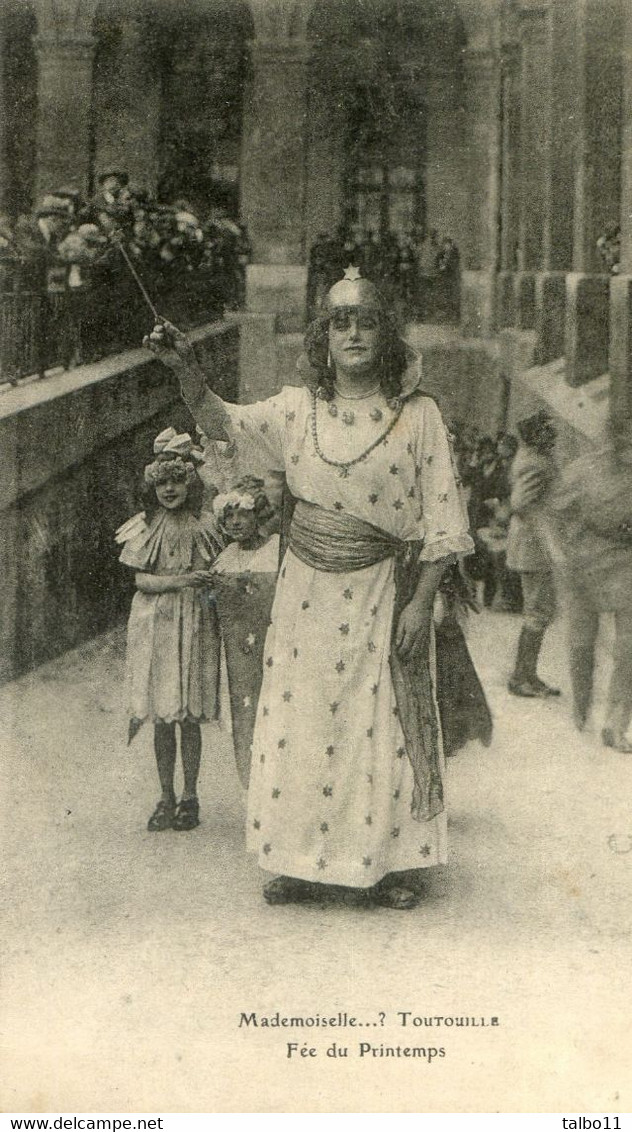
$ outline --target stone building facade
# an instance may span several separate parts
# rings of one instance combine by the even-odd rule
[[[139,188],[225,205],[247,222],[253,246],[248,285],[248,303],[253,310],[298,313],[303,310],[308,251],[316,235],[350,219],[385,228],[430,227],[454,238],[462,251],[462,332],[485,340],[511,328],[534,335],[532,362],[542,366],[564,356],[566,384],[575,389],[610,372],[612,408],[618,417],[628,413],[632,341],[632,10],[627,0],[94,0],[5,0],[2,6],[4,134],[0,210],[16,213],[62,183],[88,191],[105,167],[124,167]],[[599,257],[596,240],[609,226],[621,226],[621,257],[617,275],[609,275]]]
[[[74,187],[89,195],[106,168],[124,168],[135,186],[169,199],[184,195],[197,207],[220,205],[247,222],[254,251],[247,284],[249,310],[268,315],[241,328],[242,398],[273,391],[243,380],[244,355],[252,351],[254,373],[267,372],[295,346],[272,344],[276,315],[302,317],[308,256],[314,237],[349,221],[405,233],[414,224],[454,237],[461,251],[461,332],[421,339],[426,384],[451,414],[492,430],[543,404],[554,412],[567,453],[600,439],[609,419],[626,426],[631,412],[632,360],[632,7],[628,0],[2,0],[0,7],[0,211],[15,217],[51,190]],[[91,576],[72,565],[86,560],[81,529],[63,499],[83,500],[88,485],[109,477],[114,438],[123,461],[178,406],[160,368],[139,353],[1,394],[3,490],[0,506],[5,586],[0,629],[2,680],[103,628],[103,619],[117,614],[93,601]],[[229,365],[219,350],[218,372],[230,373],[237,397],[237,328],[233,325],[203,331],[232,343]],[[616,272],[608,272],[596,244],[602,232],[620,227],[620,256]],[[120,515],[104,510],[98,553],[110,554],[113,579],[116,571],[108,532],[128,514],[122,502]],[[81,450],[49,443],[50,435],[71,435],[82,420]]]
[[[493,14],[475,0],[170,0],[7,0],[2,7],[5,171],[0,186],[0,209],[14,213],[29,207],[43,193],[67,184],[89,192],[100,172],[112,166],[127,168],[134,184],[149,191],[223,203],[247,222],[254,249],[249,292],[254,307],[302,309],[308,250],[316,235],[360,214],[365,226],[406,229],[428,223],[457,240],[473,265],[486,267],[494,201],[488,196],[489,162],[469,143],[468,105],[484,116],[491,105]],[[468,186],[474,192],[480,217],[469,224]]]

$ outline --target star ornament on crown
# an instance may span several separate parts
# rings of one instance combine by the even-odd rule
[[[354,265],[349,265],[344,272],[342,279],[333,285],[327,295],[325,303],[326,312],[331,312],[342,307],[349,308],[362,307],[371,310],[384,310],[384,304],[374,284],[367,279],[363,278],[358,267]]]

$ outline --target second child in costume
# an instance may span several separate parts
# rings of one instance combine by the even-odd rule
[[[212,514],[201,511],[203,488],[196,467],[196,452],[189,436],[168,429],[158,437],[154,445],[155,460],[145,468],[143,495],[146,509],[119,529],[116,538],[123,546],[119,561],[135,570],[136,592],[132,602],[127,635],[127,679],[130,714],[130,742],[145,720],[152,722],[161,797],[148,823],[149,831],[192,829],[200,823],[197,784],[201,754],[201,723],[216,719],[218,706],[220,642],[215,610],[209,599],[210,570],[223,544]],[[176,804],[174,781],[176,757],[176,723],[180,731],[184,786],[181,800]]]
[[[245,490],[244,483],[231,491],[216,496],[213,506],[220,527],[230,541],[214,563],[215,594],[227,664],[234,746],[238,773],[243,786],[248,785],[250,775],[251,747],[264,663],[264,646],[275,590],[279,556],[279,534],[265,535],[264,530],[273,513],[268,498],[252,477],[252,490]]]

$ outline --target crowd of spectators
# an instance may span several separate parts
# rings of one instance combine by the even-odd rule
[[[611,275],[620,274],[621,230],[620,225],[616,222],[612,222],[606,226],[603,232],[599,237],[596,243],[597,250],[603,265],[604,271]]]
[[[465,560],[465,566],[473,581],[482,583],[483,605],[497,612],[521,612],[522,598],[520,576],[506,566],[507,536],[511,514],[510,501],[510,469],[518,447],[518,440],[512,433],[501,432],[494,436],[483,434],[474,426],[452,421],[450,425],[459,475],[466,495],[470,525],[476,548],[474,555]]]
[[[31,216],[21,216],[14,225],[0,217],[0,290],[4,295],[33,296],[37,304],[38,372],[42,372],[53,359],[64,366],[101,357],[138,339],[142,296],[121,250],[121,245],[162,314],[176,322],[190,323],[198,318],[220,316],[224,308],[238,309],[244,305],[246,265],[251,255],[246,229],[217,207],[203,217],[185,199],[166,204],[130,187],[128,173],[112,169],[100,176],[98,191],[87,201],[74,189],[62,189],[46,195]]]
[[[419,229],[400,237],[390,232],[380,235],[371,230],[341,225],[334,235],[320,232],[310,250],[307,293],[307,320],[311,321],[318,313],[323,299],[329,289],[341,276],[346,267],[352,264],[360,268],[363,275],[376,283],[403,319],[432,322],[458,322],[460,310],[460,255],[455,241],[449,237],[440,238],[437,230],[430,230],[424,235]]]

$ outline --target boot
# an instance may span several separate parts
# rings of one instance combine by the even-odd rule
[[[537,677],[537,663],[543,640],[545,630],[535,630],[524,625],[520,634],[514,671],[508,683],[508,689],[513,695],[532,698],[543,698],[559,695],[559,689],[548,686]]]
[[[575,647],[571,645],[569,653],[569,662],[573,701],[573,719],[578,730],[583,730],[591,708],[593,687],[594,653],[594,646]]]

